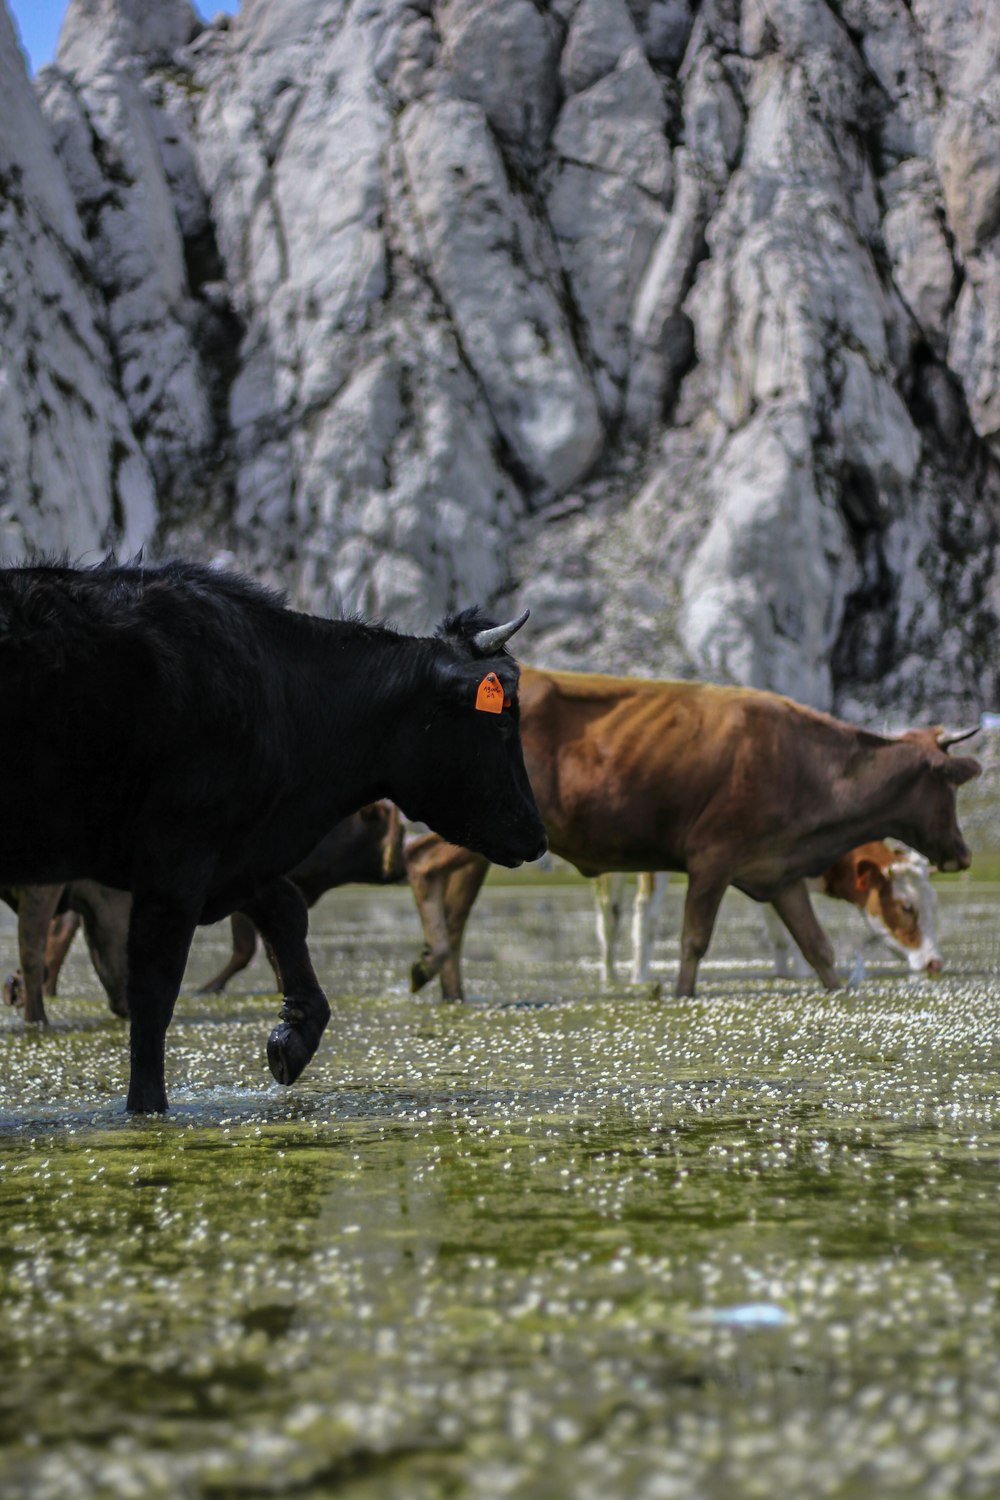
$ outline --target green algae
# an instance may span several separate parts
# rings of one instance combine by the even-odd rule
[[[856,990],[835,993],[768,977],[758,915],[747,902],[729,901],[695,1001],[653,1000],[646,990],[599,991],[590,891],[580,886],[488,888],[468,936],[469,1005],[411,998],[404,985],[418,930],[404,891],[330,896],[315,913],[315,958],[335,1006],[319,1056],[292,1091],[271,1082],[263,1047],[278,1006],[260,959],[241,994],[181,998],[168,1041],[171,1114],[156,1120],[126,1118],[127,1031],[109,1015],[83,954],[73,956],[48,1034],[0,1017],[0,1493],[46,1497],[132,1496],[595,1497],[813,1496],[992,1496],[1000,1489],[999,986],[995,890],[965,883],[942,893],[943,978],[913,982],[885,963]],[[193,987],[218,966],[226,928],[200,934],[187,979]],[[677,895],[657,955],[667,985],[676,961]],[[848,953],[853,927],[827,906],[823,913]]]

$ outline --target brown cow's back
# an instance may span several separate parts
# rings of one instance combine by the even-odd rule
[[[548,832],[550,848],[589,875],[604,870],[688,869],[691,832],[704,844],[707,825],[717,824],[731,846],[736,819],[743,835],[756,852],[762,840],[779,839],[788,824],[789,803],[815,802],[830,780],[822,742],[840,738],[840,722],[775,694],[734,687],[521,669],[521,724],[526,766]],[[784,750],[793,736],[797,753],[792,758]]]

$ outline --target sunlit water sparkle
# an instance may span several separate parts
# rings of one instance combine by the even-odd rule
[[[44,1497],[310,1497],[718,1500],[760,1496],[994,1496],[1000,1492],[1000,978],[1000,888],[954,883],[942,889],[943,978],[912,981],[889,961],[874,964],[859,989],[834,993],[768,976],[759,914],[747,901],[728,901],[694,1001],[671,999],[681,892],[672,889],[656,964],[664,999],[643,988],[600,992],[589,887],[486,887],[469,933],[467,976],[474,1004],[450,1007],[406,992],[418,928],[406,891],[336,893],[314,912],[314,955],[335,1015],[316,1060],[292,1091],[271,1082],[263,1047],[278,1006],[260,958],[231,997],[182,995],[168,1041],[171,1114],[158,1120],[126,1118],[127,1032],[108,1013],[83,951],[72,955],[47,1034],[0,1015],[0,1493]],[[225,926],[199,934],[187,977],[191,988],[222,962]],[[851,916],[824,907],[848,971],[854,949]],[[12,967],[15,945],[7,924],[0,961]]]

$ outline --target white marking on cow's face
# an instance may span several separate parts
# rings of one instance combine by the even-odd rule
[[[898,852],[887,870],[888,884],[865,908],[865,916],[872,931],[894,951],[906,959],[913,973],[939,972],[943,964],[937,945],[937,898],[930,877],[930,864],[926,858],[914,851],[907,850]]]

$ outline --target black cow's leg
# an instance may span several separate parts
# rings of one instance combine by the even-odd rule
[[[797,881],[774,899],[772,903],[780,918],[825,987],[830,990],[838,988],[839,984],[834,965],[835,955],[830,941],[815,915],[805,881]]]
[[[279,1023],[270,1034],[267,1047],[270,1070],[277,1081],[289,1085],[296,1080],[315,1053],[330,1017],[330,1008],[313,969],[307,946],[308,911],[302,894],[291,881],[281,878],[270,885],[254,901],[243,904],[242,909],[256,924],[268,948],[282,983],[284,1000]]]
[[[129,926],[127,998],[131,1019],[131,1075],[126,1109],[136,1113],[155,1113],[167,1110],[164,1070],[165,1038],[182,978],[198,914],[175,898],[135,893]]]
[[[689,880],[684,912],[681,942],[681,959],[676,992],[679,997],[694,996],[699,963],[708,948],[719,906],[728,881],[714,873],[689,871]]]

